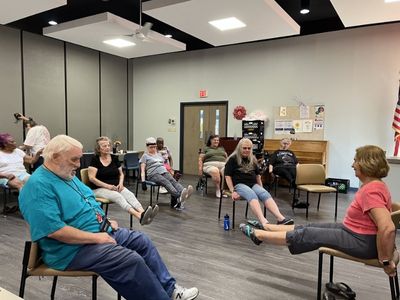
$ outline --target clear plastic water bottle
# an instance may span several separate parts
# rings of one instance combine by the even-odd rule
[[[230,228],[230,221],[229,216],[227,213],[224,217],[224,230],[228,231]]]

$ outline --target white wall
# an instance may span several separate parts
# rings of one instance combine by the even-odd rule
[[[325,139],[329,141],[328,177],[351,178],[351,186],[358,187],[358,182],[351,168],[355,148],[367,144],[377,144],[392,154],[392,142],[393,132],[391,125],[394,109],[397,99],[400,64],[400,23],[378,26],[256,43],[136,59],[133,64],[133,81],[134,149],[143,149],[146,136],[164,136],[167,145],[172,149],[175,163],[179,166],[179,125],[180,101],[203,101],[198,98],[198,90],[207,89],[209,93],[208,100],[229,100],[228,136],[241,135],[241,123],[233,119],[232,114],[233,107],[242,104],[250,111],[261,109],[271,118],[273,106],[296,105],[295,99],[299,99],[307,104],[325,104]],[[177,123],[177,132],[168,132],[167,119],[175,116]],[[266,137],[272,137],[272,127],[269,123],[266,130]]]

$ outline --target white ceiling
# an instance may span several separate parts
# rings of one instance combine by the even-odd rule
[[[151,0],[143,3],[143,11],[150,16],[214,46],[242,43],[300,34],[300,26],[273,0]],[[122,57],[131,58],[186,50],[186,45],[176,40],[168,38],[154,31],[150,31],[146,42],[125,36],[135,32],[140,26],[132,22],[107,12],[63,23],[55,26],[46,27],[42,30],[44,35]],[[400,21],[400,2],[387,3],[383,0],[330,0],[341,20],[346,27],[358,26],[396,21]],[[67,4],[67,0],[0,0],[0,24],[6,24]],[[232,16],[236,17],[248,25],[243,28],[222,32],[210,25],[209,21]],[[121,37],[135,41],[137,46],[123,48],[117,48],[103,43],[104,40],[114,38]],[[113,0],[116,6],[119,0]]]
[[[67,4],[67,0],[0,0],[0,8],[1,6],[0,15],[0,24],[3,25],[35,14],[52,9],[57,7],[62,6]]]
[[[53,26],[46,27],[42,30],[44,35],[107,53],[127,58],[132,58],[158,54],[182,51],[186,50],[186,45],[171,38],[168,38],[152,30],[148,33],[147,38],[143,40],[132,37],[126,36],[135,33],[140,27],[139,25],[117,16],[110,13],[102,13],[100,14],[63,23]],[[104,40],[114,39],[112,38],[124,38],[122,39],[133,41],[136,45],[131,47],[119,48],[103,43]]]
[[[331,0],[331,2],[346,28],[347,27],[357,26],[371,24],[396,21],[400,20],[400,2],[385,3],[385,0]]]
[[[219,46],[274,38],[286,36],[296,35],[300,33],[300,26],[273,0],[161,0],[154,0],[143,3],[143,11],[147,14],[159,20],[215,46]],[[212,26],[207,22],[228,17],[236,17],[247,25],[246,27],[227,31],[221,31]]]

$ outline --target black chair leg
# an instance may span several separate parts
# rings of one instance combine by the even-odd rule
[[[105,205],[105,215],[108,216],[108,211],[109,205],[107,202]]]
[[[57,282],[58,276],[54,276],[53,278],[53,282],[51,292],[51,300],[54,300],[55,298],[55,293]]]
[[[97,298],[97,277],[98,277],[97,275],[93,275],[92,278],[92,300],[96,300]]]
[[[134,229],[133,228],[133,217],[134,216],[130,215],[130,230]]]
[[[317,211],[319,211],[321,197],[321,193],[319,193],[318,202],[317,207]]]
[[[306,219],[308,219],[308,215],[309,203],[309,193],[307,190],[306,208]]]
[[[337,219],[337,212],[338,198],[338,188],[336,191],[335,206],[335,223]]]
[[[245,217],[247,220],[248,212],[249,202],[245,201],[247,202],[246,206]]]
[[[398,278],[398,274],[396,269],[396,274],[394,278],[395,284],[396,299],[399,299],[400,297],[399,285]]]
[[[334,261],[334,256],[331,255],[330,258],[330,265],[329,280],[330,283],[333,283],[333,277]]]
[[[222,199],[223,198],[222,195],[222,191],[221,189],[221,194],[219,204],[218,219],[219,220],[220,220],[221,214]]]
[[[318,272],[318,277],[317,296],[317,300],[321,300],[322,284],[322,276],[323,258],[323,252],[319,252]]]
[[[296,187],[295,185],[294,189],[292,203],[292,211],[295,207],[296,199]]]

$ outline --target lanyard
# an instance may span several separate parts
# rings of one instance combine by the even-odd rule
[[[88,199],[79,188],[77,184],[76,184],[72,178],[71,182],[74,184],[72,185],[64,179],[62,178],[44,165],[43,165],[45,169],[52,173],[54,175],[60,180],[63,182],[78,194],[90,207],[95,214],[97,219],[98,223],[102,223],[103,221],[103,217],[101,213],[93,207],[89,200]]]

